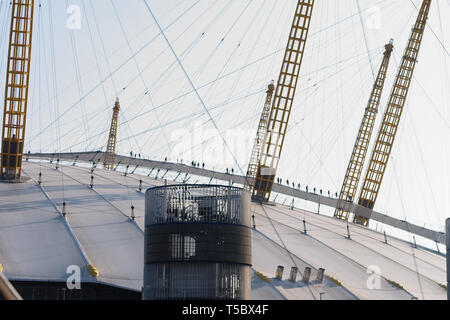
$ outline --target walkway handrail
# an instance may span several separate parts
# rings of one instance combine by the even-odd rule
[[[354,203],[328,197],[303,191],[279,184],[274,184],[272,192],[281,194],[334,208],[344,208],[350,212],[361,217],[366,217],[390,226],[422,237],[444,245],[446,244],[445,233],[432,230],[401,220],[383,214],[358,205]],[[204,169],[182,164],[149,160],[148,159],[134,158],[117,155],[114,158],[116,162],[124,166],[139,166],[139,168],[159,169],[186,173],[196,176],[210,178],[242,185],[246,183],[247,177],[218,172]],[[23,155],[27,158],[34,159],[64,160],[103,163],[104,159],[104,153],[99,151],[97,152],[65,153],[45,154],[33,154]]]

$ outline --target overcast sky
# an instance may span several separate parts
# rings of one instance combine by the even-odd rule
[[[147,0],[189,76],[188,80],[158,29],[142,0],[35,1],[42,5],[36,8],[26,149],[43,152],[100,150],[105,148],[114,101],[118,95],[121,102],[118,153],[127,154],[132,151],[149,158],[205,162],[208,167],[223,170],[230,168],[246,170],[250,152],[265,97],[267,85],[278,78],[282,57],[297,0]],[[373,73],[378,69],[386,43],[393,37],[395,47],[382,100],[381,111],[385,108],[395,75],[411,29],[421,4],[421,0],[317,0],[286,141],[278,174],[285,179],[334,193],[339,192],[373,82]],[[450,129],[449,33],[450,1],[434,0],[415,75],[387,171],[375,210],[438,230],[442,229],[450,204],[450,156],[449,147]],[[10,1],[0,1],[0,69],[2,85],[6,66],[7,34],[9,29]],[[194,84],[204,104],[193,92],[189,79]],[[375,131],[383,115],[380,111]]]

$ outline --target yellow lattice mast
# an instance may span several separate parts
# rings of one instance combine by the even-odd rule
[[[371,138],[385,82],[386,76],[393,47],[393,39],[391,42],[385,46],[385,50],[381,65],[379,69],[378,74],[369,99],[356,141],[347,170],[344,180],[339,199],[346,201],[353,202],[356,195],[364,164]],[[344,208],[337,208],[334,215],[337,218],[347,220],[349,219],[349,211]]]
[[[267,128],[267,132],[260,163],[257,170],[253,193],[253,200],[260,202],[266,202],[269,200],[278,167],[285,138],[301,67],[312,15],[314,0],[299,0],[296,9],[282,66],[277,85],[271,109]]]
[[[6,82],[2,134],[2,145],[0,177],[3,180],[17,180],[21,178],[21,173],[26,122],[26,116],[28,100],[32,39],[34,4],[34,0],[14,0],[12,4],[12,9],[8,56]]]
[[[273,81],[268,87],[266,94],[266,98],[263,110],[258,127],[257,133],[252,152],[250,161],[247,172],[247,183],[245,187],[246,189],[250,189],[254,185],[249,182],[256,178],[257,173],[260,162],[264,144],[267,132],[267,128],[270,114],[272,100],[273,94],[275,87]]]
[[[104,161],[104,165],[105,169],[112,170],[114,167],[114,159],[116,148],[117,137],[118,119],[120,109],[120,105],[119,98],[117,98],[113,110],[113,114],[110,129],[106,151]]]
[[[431,0],[424,0],[409,39],[407,47],[405,51],[383,119],[372,154],[368,169],[366,173],[359,199],[358,204],[362,206],[370,209],[374,208],[392,149],[404,106],[406,101],[421,45],[426,25],[431,4]],[[368,226],[369,222],[368,218],[361,217],[356,215],[353,220],[353,222],[361,225]]]

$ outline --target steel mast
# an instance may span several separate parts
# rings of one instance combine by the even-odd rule
[[[25,134],[29,87],[32,38],[34,6],[34,0],[14,0],[12,4],[12,10],[9,43],[4,107],[2,135],[0,180],[19,180],[21,176],[22,163]]]
[[[273,81],[268,87],[268,89],[266,92],[266,98],[263,110],[258,127],[257,133],[252,152],[250,161],[247,172],[247,182],[244,187],[247,189],[251,189],[253,186],[253,181],[257,175],[258,169],[261,159],[261,157],[267,133],[267,129],[270,113],[273,94],[275,87]]]
[[[270,196],[278,167],[285,138],[301,67],[312,15],[314,0],[299,0],[296,9],[280,73],[270,114],[261,160],[259,164],[254,185],[253,196],[254,201],[261,202],[265,202],[269,201]]]
[[[362,206],[370,209],[374,208],[392,149],[403,110],[406,101],[421,45],[431,5],[431,0],[424,0],[413,28],[404,54],[402,60],[384,116],[372,154],[368,169],[366,173],[359,199],[358,204]],[[369,222],[368,218],[361,217],[356,215],[353,220],[353,222],[361,225],[368,226]]]
[[[120,105],[119,98],[117,98],[113,110],[113,114],[110,129],[109,135],[108,142],[105,155],[104,164],[105,169],[111,170],[114,169],[114,159],[116,148],[117,136],[118,122],[118,118],[120,109]]]
[[[393,51],[393,39],[385,46],[385,50],[381,65],[379,69],[377,77],[371,93],[359,131],[347,170],[344,180],[339,199],[344,201],[353,202],[356,195],[364,164],[371,138],[384,86],[387,72],[392,51]],[[349,213],[348,209],[342,208],[336,208],[334,216],[337,218],[345,220],[349,220]]]

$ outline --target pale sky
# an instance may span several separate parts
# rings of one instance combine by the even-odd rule
[[[296,0],[147,0],[170,42],[209,111],[213,121],[206,112],[158,30],[142,0],[35,0],[43,6],[36,8],[26,149],[37,152],[101,150],[105,148],[114,102],[118,95],[121,101],[118,153],[127,155],[131,150],[148,158],[205,162],[207,167],[222,170],[233,167],[239,173],[238,164],[245,172],[249,159],[249,148],[255,135],[268,83],[277,79],[295,7]],[[396,72],[421,0],[316,0],[298,87],[278,175],[285,179],[334,193],[339,192],[373,82],[372,70],[378,70],[385,44],[393,37],[395,46],[380,109],[384,111]],[[450,205],[450,129],[450,61],[449,57],[450,35],[444,31],[450,28],[450,0],[434,0],[415,75],[376,208],[381,212],[441,231]],[[1,0],[0,5],[0,84],[4,85],[10,9],[9,1]],[[374,137],[383,115],[379,112]]]

